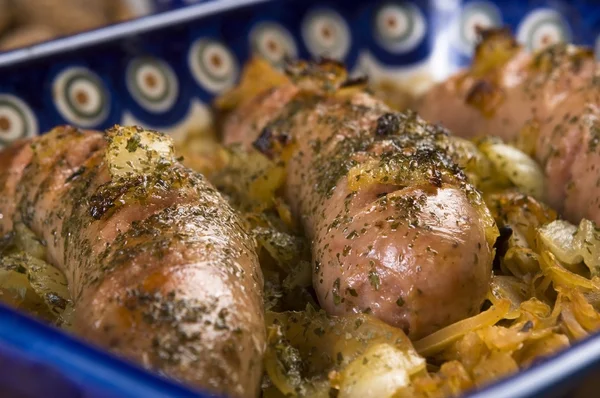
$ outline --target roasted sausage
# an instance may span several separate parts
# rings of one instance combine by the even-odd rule
[[[489,134],[513,141],[520,137],[533,142],[532,153],[544,169],[546,177],[546,200],[574,223],[585,217],[600,224],[600,114],[600,70],[591,51],[566,44],[554,45],[534,55],[528,54],[503,32],[492,32],[478,47],[473,66],[431,89],[415,107],[422,117],[432,122],[440,122],[458,136],[468,137]]]
[[[208,391],[231,396],[257,396],[265,341],[262,297],[262,276],[253,242],[232,209],[203,176],[183,167],[169,155],[159,155],[144,142],[154,140],[163,151],[169,144],[163,136],[138,129],[114,127],[107,135],[60,126],[40,138],[20,142],[0,153],[0,234],[10,233],[14,221],[27,225],[47,247],[47,260],[61,269],[67,277],[75,308],[72,326],[75,332],[86,339],[154,370]]]
[[[240,142],[248,146],[252,143],[267,154],[277,147],[294,148],[287,165],[285,193],[295,215],[301,221],[312,244],[314,269],[313,282],[320,304],[330,314],[370,312],[392,325],[403,328],[412,338],[418,338],[479,311],[489,287],[493,245],[497,229],[486,207],[448,153],[450,139],[443,129],[428,124],[415,115],[392,112],[386,105],[361,91],[353,92],[342,90],[330,92],[332,82],[325,82],[323,90],[314,82],[307,84],[304,80],[300,83],[291,82],[262,94],[236,111],[224,125],[224,139],[226,143]],[[326,75],[309,67],[299,74],[304,78],[311,73]]]

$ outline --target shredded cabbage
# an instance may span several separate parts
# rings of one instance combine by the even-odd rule
[[[14,243],[16,247],[34,258],[42,260],[46,260],[46,248],[29,228],[21,222],[16,222],[14,226]]]
[[[72,304],[65,276],[57,269],[46,262],[20,251],[0,254],[0,295],[3,301],[15,307],[20,308],[58,325],[68,325]]]
[[[440,352],[449,345],[465,335],[468,332],[486,326],[493,325],[505,317],[509,311],[511,303],[507,300],[500,300],[498,303],[486,311],[467,319],[457,322],[414,342],[415,349],[423,356],[430,356]]]
[[[530,290],[528,285],[524,282],[513,276],[508,276],[494,275],[490,284],[490,301],[495,304],[498,304],[500,300],[509,300],[511,304],[509,313],[505,315],[505,319],[514,319],[518,317],[520,313],[519,308],[523,301],[529,296]]]
[[[220,145],[215,134],[205,134],[194,143],[186,142],[185,154],[202,153],[190,165],[205,173],[239,211],[256,242],[265,282],[265,300],[268,343],[264,363],[263,397],[303,396],[320,397],[454,397],[532,365],[535,361],[568,347],[571,343],[600,330],[600,229],[588,219],[576,226],[557,218],[556,212],[542,203],[544,184],[542,169],[532,160],[538,127],[534,122],[524,128],[518,150],[493,137],[473,142],[458,138],[443,140],[454,161],[462,168],[472,184],[482,192],[486,203],[472,201],[481,215],[489,245],[495,244],[496,260],[487,301],[479,314],[455,323],[412,343],[403,332],[367,314],[328,316],[318,307],[311,285],[311,248],[281,195],[285,176],[285,164],[295,149],[293,142],[274,148],[282,162],[276,162],[258,151]],[[63,275],[42,261],[46,258],[45,247],[23,224],[15,225],[15,247],[30,254],[0,252],[0,291],[3,300],[51,321],[67,325],[72,309]],[[245,68],[240,86],[216,100],[217,109],[227,112],[269,88],[294,81],[305,89],[345,98],[365,88],[363,84],[338,87],[348,77],[338,64],[326,63],[324,74],[315,80],[304,78],[306,63],[295,64],[289,77],[262,60],[254,60]],[[141,129],[124,127],[110,131],[106,160],[113,178],[158,169],[175,161],[173,145],[169,137]],[[375,160],[353,167],[348,174],[348,188],[355,191],[371,184],[421,183],[428,179],[401,162],[384,163]],[[488,45],[479,46],[473,74],[485,74],[503,64],[517,50],[508,36],[495,35]]]
[[[575,287],[592,290],[596,289],[600,289],[600,279],[597,277],[590,279],[570,271],[563,267],[553,254],[549,251],[543,250],[540,256],[540,265],[543,273],[547,276],[551,278],[554,285],[559,286]]]

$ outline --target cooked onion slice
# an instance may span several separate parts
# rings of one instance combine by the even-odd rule
[[[109,144],[105,155],[112,178],[133,176],[152,173],[160,170],[173,163],[174,159],[173,141],[170,137],[150,130],[145,130],[139,127],[127,127],[117,126],[107,131]]]
[[[544,189],[544,175],[539,165],[531,158],[521,151],[513,147],[494,140],[484,140],[478,147],[492,163],[497,173],[501,174],[517,187],[519,191],[532,196],[537,199],[543,199]]]
[[[513,276],[502,276],[494,275],[490,284],[490,299],[492,303],[496,304],[505,299],[510,301],[511,305],[510,312],[506,314],[505,319],[515,319],[521,314],[519,309],[521,304],[528,295],[528,286],[524,282]]]
[[[551,278],[555,287],[560,286],[571,287],[575,287],[589,290],[600,289],[600,281],[598,278],[588,279],[582,276],[572,272],[563,267],[553,254],[545,249],[540,256],[540,266],[543,274]]]
[[[579,263],[582,261],[582,257],[574,247],[574,236],[577,231],[577,227],[564,220],[557,220],[546,225],[539,229],[539,234],[541,241],[556,257],[560,261],[568,265],[574,265]]]
[[[349,397],[374,396],[388,397],[407,385],[409,376],[425,370],[425,361],[416,351],[402,330],[388,325],[372,316],[365,314],[358,314],[343,316],[328,316],[323,312],[309,308],[302,312],[266,313],[266,321],[269,326],[268,346],[265,358],[265,369],[271,381],[281,393],[287,396],[311,396],[328,397],[331,389],[338,390],[340,396]]]
[[[398,390],[409,386],[411,375],[422,369],[424,362],[423,358],[397,348],[392,345],[383,343],[372,346],[362,355],[353,360],[340,374],[339,398],[390,397]]]
[[[574,239],[576,243],[579,247],[579,251],[585,264],[590,270],[592,276],[600,276],[600,227],[596,225],[593,221],[583,219],[580,223]]]
[[[548,249],[557,260],[566,265],[571,266],[583,263],[588,267],[592,276],[600,276],[600,229],[592,221],[584,219],[580,222],[579,227],[577,227],[564,220],[557,220],[539,229],[539,235],[541,243]]]
[[[500,300],[488,310],[477,315],[455,323],[429,335],[420,340],[414,342],[414,346],[418,353],[426,357],[434,355],[438,353],[463,336],[468,332],[474,330],[487,326],[493,325],[505,317],[510,309],[512,303],[508,300]]]

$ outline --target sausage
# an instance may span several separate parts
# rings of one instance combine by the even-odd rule
[[[167,140],[160,135],[137,129],[115,127],[105,135],[95,132],[84,132],[68,127],[59,127],[45,135],[27,142],[20,142],[0,153],[1,178],[0,205],[0,234],[9,233],[14,222],[24,222],[47,247],[47,260],[62,270],[67,278],[75,307],[72,327],[78,335],[153,370],[211,392],[239,397],[257,396],[262,371],[261,366],[266,340],[262,299],[263,280],[253,241],[245,231],[239,218],[215,189],[201,175],[183,167],[172,158],[166,157],[138,174],[115,175],[112,171],[111,145],[116,138],[128,133],[127,151],[133,152],[143,161],[148,151],[138,152],[138,134],[149,134],[152,139]]]
[[[235,112],[224,126],[223,136],[226,143],[252,144],[267,152],[278,145],[294,149],[286,167],[285,195],[295,216],[299,219],[312,242],[313,282],[321,306],[330,314],[339,315],[360,312],[370,312],[387,323],[402,328],[413,338],[418,338],[479,311],[488,290],[491,273],[492,251],[497,229],[486,207],[446,150],[449,138],[445,130],[426,123],[414,114],[393,113],[386,105],[361,91],[342,95],[304,88],[305,85],[290,83],[262,94]]]
[[[529,134],[534,144],[533,154],[546,172],[546,200],[574,223],[585,217],[600,224],[600,169],[597,165],[600,154],[599,112],[600,102],[600,71],[592,53],[588,50],[565,44],[554,45],[534,55],[527,54],[505,32],[493,32],[479,45],[472,67],[433,87],[414,107],[425,120],[441,123],[457,135],[468,138],[485,134],[498,136],[508,141],[514,141],[524,134]],[[488,53],[499,46],[508,54],[505,61],[493,63]],[[492,67],[486,66],[492,62]]]

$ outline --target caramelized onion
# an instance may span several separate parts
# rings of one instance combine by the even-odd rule
[[[455,323],[429,335],[420,340],[414,342],[415,349],[423,356],[430,356],[442,351],[446,347],[460,338],[470,331],[478,329],[487,326],[493,325],[505,317],[509,312],[511,304],[509,300],[501,300],[487,310],[479,314]]]

